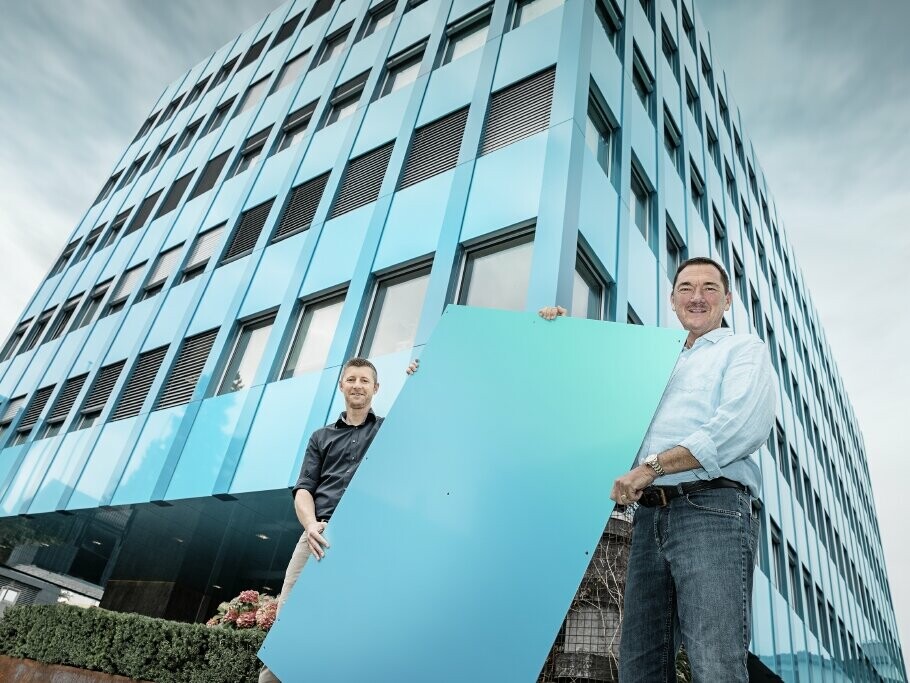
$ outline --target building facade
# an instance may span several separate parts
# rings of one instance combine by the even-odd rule
[[[532,310],[557,301],[579,316],[650,325],[677,325],[668,301],[673,271],[685,256],[710,255],[727,264],[735,297],[726,324],[765,339],[781,385],[776,430],[758,456],[764,479],[763,532],[754,595],[753,652],[788,681],[907,681],[875,513],[863,439],[772,195],[707,32],[689,0],[292,0],[183,75],[163,92],[0,350],[0,553],[9,573],[77,578],[103,590],[102,606],[200,620],[239,588],[276,589],[298,532],[285,488],[297,477],[307,436],[341,409],[335,386],[341,362],[354,353],[374,359],[382,382],[376,410],[385,412],[404,381],[404,371],[448,303]]]

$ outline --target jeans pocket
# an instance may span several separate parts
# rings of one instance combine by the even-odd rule
[[[744,494],[733,489],[710,489],[708,490],[687,494],[685,498],[690,507],[708,513],[731,517],[742,517],[743,498]]]

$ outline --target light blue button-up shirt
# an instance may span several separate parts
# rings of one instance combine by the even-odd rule
[[[755,453],[768,437],[773,427],[777,393],[776,380],[765,343],[752,334],[734,334],[729,328],[718,328],[698,338],[691,348],[682,351],[636,458],[639,465],[649,454],[658,454],[677,445],[687,448],[700,463],[700,468],[659,477],[654,483],[661,485],[673,485],[698,479],[729,478],[747,485],[752,495],[759,498],[761,490],[761,476]]]

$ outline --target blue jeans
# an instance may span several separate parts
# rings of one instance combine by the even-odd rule
[[[748,494],[732,488],[721,488],[680,496],[661,508],[638,507],[634,517],[631,552],[628,566],[620,647],[619,683],[675,683],[675,656],[680,643],[686,647],[695,683],[747,683],[747,654],[750,637],[751,594],[756,542],[760,523],[757,508]]]

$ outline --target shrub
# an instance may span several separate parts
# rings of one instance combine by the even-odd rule
[[[157,683],[235,683],[256,681],[261,664],[255,656],[266,634],[258,629],[239,630],[214,628],[92,608],[87,609],[65,605],[9,607],[0,621],[0,654],[109,673]]]

